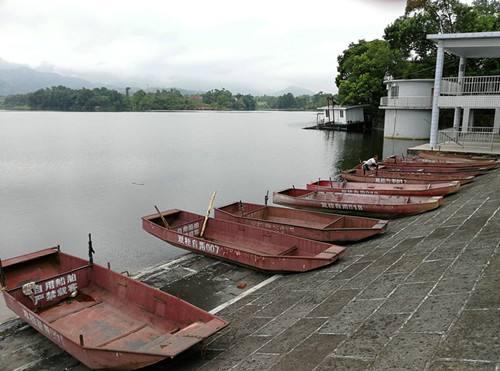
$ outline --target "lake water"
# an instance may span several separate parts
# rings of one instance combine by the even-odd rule
[[[88,233],[92,234],[96,263],[104,265],[110,262],[113,269],[132,273],[140,268],[175,258],[186,252],[163,242],[142,230],[141,217],[155,213],[154,205],[163,210],[177,208],[205,215],[213,192],[217,191],[213,206],[239,200],[263,204],[267,190],[272,205],[272,192],[287,187],[305,188],[307,182],[321,178],[338,178],[341,170],[353,167],[361,160],[376,154],[387,156],[382,133],[362,134],[308,130],[302,128],[313,125],[315,112],[188,112],[110,113],[17,112],[1,111],[0,116],[0,206],[0,234],[2,238],[0,258],[4,259],[58,245],[65,252],[87,259]],[[388,151],[402,153],[391,144]],[[407,147],[414,143],[402,143]]]

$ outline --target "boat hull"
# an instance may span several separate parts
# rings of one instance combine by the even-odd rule
[[[143,229],[162,240],[180,248],[268,273],[303,272],[329,265],[338,259],[344,252],[344,247],[306,239],[251,226],[213,218],[208,218],[203,235],[204,216],[175,209],[160,213],[168,223],[168,227],[164,226],[158,214],[143,217]]]
[[[289,188],[273,193],[273,202],[287,206],[332,212],[338,212],[351,214],[368,215],[373,215],[391,218],[422,213],[437,208],[443,203],[443,196],[424,197],[408,196],[361,195],[345,194],[332,192],[314,191],[293,188]]]
[[[460,183],[457,181],[438,183],[404,184],[381,184],[373,183],[351,182],[337,182],[326,180],[318,180],[307,184],[307,189],[312,190],[332,192],[354,194],[392,195],[415,196],[442,196],[454,193],[459,191]]]
[[[357,169],[351,169],[353,170],[343,171],[341,176],[344,180],[356,182],[391,184],[418,184],[439,183],[455,181],[459,181],[461,185],[474,181],[474,176],[460,177],[462,176],[454,176],[439,174],[435,174],[420,172],[394,172],[379,170],[372,170],[364,172],[363,170]]]
[[[3,261],[3,268],[5,272],[7,289],[3,291],[7,306],[43,335],[87,366],[93,369],[131,370],[144,367],[175,356],[210,336],[228,325],[228,323],[208,313],[177,298],[96,264],[89,265],[85,260],[62,253],[57,247]],[[23,285],[28,282],[33,288],[33,296],[26,296]]]
[[[463,177],[476,176],[484,174],[488,169],[484,168],[462,168],[450,167],[412,166],[401,166],[397,164],[381,163],[378,169],[384,171],[407,173],[407,172],[418,173],[424,173],[430,175],[443,175],[448,176]]]
[[[483,156],[475,155],[455,154],[442,152],[431,151],[427,151],[419,151],[418,156],[421,158],[437,160],[461,161],[463,160],[476,162],[481,161],[491,162],[492,161],[496,161],[496,159],[492,157]]]
[[[326,213],[311,212],[287,208],[246,203],[240,201],[214,208],[215,218],[272,230],[276,232],[324,242],[353,242],[362,240],[384,232],[387,228],[388,221],[373,218],[350,216]]]
[[[469,160],[447,159],[429,159],[418,157],[411,157],[403,158],[399,156],[388,156],[383,164],[393,163],[391,164],[397,164],[403,166],[411,166],[424,167],[429,165],[434,166],[444,167],[461,168],[459,169],[468,168],[478,168],[491,169],[495,168],[499,165],[499,161],[479,161]]]

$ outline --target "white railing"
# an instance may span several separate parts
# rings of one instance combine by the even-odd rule
[[[385,107],[410,108],[428,109],[432,108],[432,96],[399,96],[397,97],[382,97],[380,101],[380,106]]]
[[[487,148],[491,150],[493,147],[495,129],[490,127],[473,127],[461,130],[456,130],[453,128],[441,130],[438,131],[437,145],[457,145],[463,148],[469,147],[478,148]]]
[[[441,91],[441,95],[500,95],[500,76],[478,76],[474,77],[454,77],[442,78]]]

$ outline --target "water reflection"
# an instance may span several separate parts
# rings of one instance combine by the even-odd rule
[[[377,154],[381,157],[384,139],[383,131],[375,130],[362,133],[355,133],[340,131],[322,131],[327,147],[327,152],[329,156],[330,166],[330,173],[328,177],[336,180],[340,180],[341,171],[353,168],[361,162]]]
[[[406,156],[407,150],[409,148],[415,147],[423,144],[428,143],[428,140],[398,140],[394,139],[384,138],[383,143],[383,152],[384,158],[388,156],[395,155],[402,155]]]
[[[114,269],[131,271],[185,254],[184,250],[173,247],[142,231],[140,217],[155,213],[154,204],[162,210],[177,208],[205,215],[213,191],[217,191],[214,206],[236,201],[263,203],[266,193],[289,187],[305,188],[307,182],[323,178],[339,179],[341,172],[376,154],[386,155],[382,131],[354,133],[308,130],[303,129],[316,113],[312,112],[174,112],[152,113],[73,113],[51,112],[0,112],[0,140],[2,175],[0,198],[0,232],[3,242],[0,258],[4,259],[59,244],[64,251],[85,258],[88,233],[92,233],[96,253],[94,262],[104,265],[109,261]]]

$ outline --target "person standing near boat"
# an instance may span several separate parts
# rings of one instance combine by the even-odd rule
[[[372,166],[373,167],[377,170],[379,165],[377,161],[378,159],[378,155],[375,155],[375,156],[363,162],[363,167],[362,165],[363,171],[363,172],[371,170]]]

